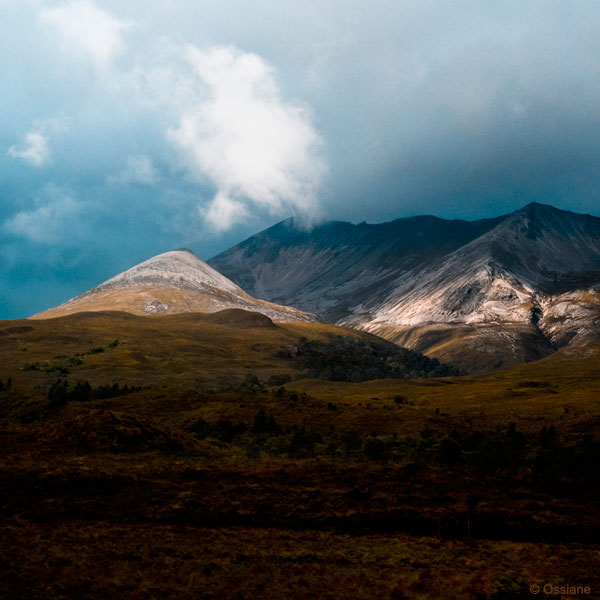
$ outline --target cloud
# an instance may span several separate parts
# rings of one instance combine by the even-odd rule
[[[151,186],[155,185],[160,181],[161,177],[159,172],[154,165],[150,157],[144,154],[129,156],[123,169],[117,173],[108,177],[107,182],[112,185],[142,185]]]
[[[47,8],[40,11],[39,18],[41,23],[53,27],[59,34],[65,43],[80,49],[87,53],[100,72],[106,70],[121,52],[124,46],[122,33],[132,25],[130,21],[122,20],[110,13],[103,10],[88,0],[76,0],[54,8]]]
[[[204,210],[206,221],[219,230],[225,230],[257,209],[276,214],[289,209],[305,217],[313,216],[317,210],[317,193],[325,168],[320,154],[321,140],[312,123],[309,111],[304,107],[283,101],[278,90],[274,69],[259,55],[243,52],[231,46],[203,50],[187,45],[185,55],[198,84],[204,89],[204,98],[183,112],[178,128],[169,130],[168,139],[179,149],[190,172],[199,180],[209,179],[217,189],[216,195]]]
[[[48,137],[39,131],[32,131],[24,135],[23,141],[19,144],[11,146],[8,150],[7,154],[14,158],[18,158],[37,167],[41,167],[48,163],[50,158],[50,151],[48,145]]]
[[[242,202],[232,198],[220,190],[206,208],[201,211],[207,223],[212,226],[215,231],[219,232],[224,231],[230,228],[233,224],[241,222],[248,217],[248,209]]]
[[[36,199],[36,208],[29,211],[21,211],[5,222],[3,226],[4,231],[15,236],[24,238],[30,242],[40,244],[61,246],[79,243],[86,234],[87,229],[83,225],[85,211],[90,209],[85,204],[74,198],[71,192],[55,185],[48,185]]]
[[[60,134],[68,131],[70,127],[70,120],[64,115],[59,116],[36,121],[32,130],[24,135],[20,144],[13,145],[8,149],[7,154],[14,158],[18,158],[27,162],[36,167],[42,167],[50,162],[51,154],[49,146],[50,137],[49,134]]]

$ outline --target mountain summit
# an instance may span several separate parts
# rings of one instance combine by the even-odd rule
[[[246,293],[237,285],[211,267],[189,250],[181,249],[160,254],[121,273],[83,294],[59,306],[37,314],[32,318],[51,318],[79,312],[115,310],[141,315],[164,314],[187,312],[200,312],[209,313],[232,308],[258,312],[278,321],[316,321],[314,316],[287,306],[282,306],[256,299]]]
[[[511,214],[479,221],[445,220],[430,216],[402,219],[377,225],[330,222],[308,231],[297,231],[290,220],[275,225],[210,260],[209,264],[256,295],[314,312],[333,322],[366,330],[459,367],[466,372],[486,371],[537,359],[565,346],[582,346],[597,331],[600,320],[600,219],[533,203]]]

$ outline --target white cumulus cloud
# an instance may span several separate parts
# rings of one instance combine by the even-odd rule
[[[39,19],[42,24],[51,26],[57,31],[66,45],[82,50],[87,53],[95,65],[100,70],[105,70],[124,47],[123,32],[132,25],[129,21],[122,20],[110,13],[103,10],[89,0],[75,0],[56,7],[42,9],[39,14]]]
[[[304,107],[283,101],[278,89],[274,69],[258,55],[241,51],[234,47],[214,47],[204,50],[187,45],[185,57],[204,93],[202,100],[187,108],[180,119],[178,127],[167,132],[169,139],[180,151],[190,172],[201,180],[208,177],[218,190],[213,200],[203,209],[206,220],[217,230],[225,230],[235,223],[243,220],[256,208],[275,214],[289,209],[304,217],[314,216],[317,209],[317,191],[325,169],[320,153],[321,140],[312,123],[310,113]]]
[[[240,201],[233,198],[220,190],[206,208],[201,209],[204,218],[208,224],[212,226],[215,231],[225,231],[234,223],[240,222],[248,217],[248,211],[245,205]]]
[[[34,166],[41,167],[48,163],[50,158],[50,151],[48,145],[48,137],[43,133],[39,131],[31,131],[25,135],[21,143],[11,146],[8,150],[8,155],[14,158],[17,158],[29,163]]]
[[[9,148],[7,154],[12,157],[20,159],[25,161],[36,167],[41,167],[45,165],[50,161],[51,155],[49,144],[50,140],[50,135],[62,134],[70,130],[70,121],[64,114],[59,116],[36,121],[33,125],[32,130],[24,135],[20,143],[14,145]]]

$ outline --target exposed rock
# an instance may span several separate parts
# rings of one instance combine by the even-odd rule
[[[331,222],[308,231],[297,231],[290,219],[260,233],[209,261],[218,270],[260,297],[293,305],[316,313],[333,322],[369,331],[465,368],[464,352],[472,353],[471,372],[509,366],[542,357],[565,345],[581,345],[598,336],[600,317],[600,257],[600,219],[589,215],[580,215],[533,203],[510,215],[479,221],[447,221],[428,216],[400,220],[378,225]],[[446,344],[432,340],[432,326],[448,337]]]
[[[317,321],[315,316],[288,306],[282,306],[253,298],[231,281],[212,268],[189,250],[176,250],[156,256],[119,274],[87,292],[59,306],[40,313],[31,318],[51,318],[81,312],[116,310],[140,315],[171,314],[186,312],[214,313],[226,309],[239,309],[256,312],[276,321]]]

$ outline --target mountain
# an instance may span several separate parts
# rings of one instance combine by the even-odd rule
[[[256,235],[210,260],[209,264],[258,297],[293,305],[321,315],[325,320],[366,330],[474,373],[502,368],[537,359],[563,347],[584,348],[596,336],[600,322],[600,219],[533,203],[511,214],[478,221],[445,220],[430,216],[402,219],[377,225],[330,222],[308,231],[295,229],[293,220],[284,221]]]
[[[160,254],[119,274],[87,292],[60,305],[33,316],[36,319],[52,318],[78,312],[101,311],[122,311],[139,315],[169,314],[187,312],[212,313],[226,309],[240,309],[261,313],[276,321],[300,321],[313,322],[317,320],[315,316],[288,306],[282,306],[254,298],[246,293],[237,285],[216,271],[189,250],[181,249]]]

